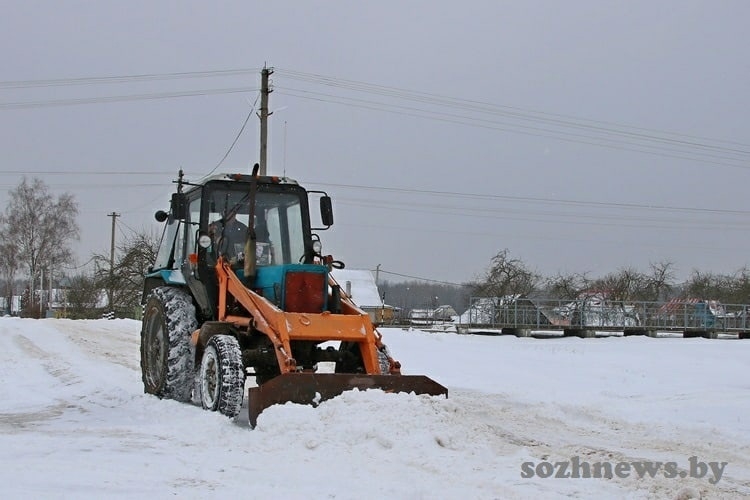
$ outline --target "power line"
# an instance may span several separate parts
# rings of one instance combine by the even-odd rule
[[[496,114],[505,114],[535,121],[541,117],[549,122],[636,135],[632,131],[646,133],[651,137],[655,134],[659,134],[681,138],[686,142],[698,141],[705,142],[714,142],[750,148],[750,144],[745,144],[740,142],[706,138],[698,136],[620,124],[608,121],[594,120],[562,114],[545,112],[517,106],[503,105],[482,101],[458,98],[436,94],[368,83],[364,82],[277,68],[278,73],[292,79],[357,91],[417,101],[435,103]]]
[[[425,278],[408,275],[394,272],[386,271],[381,268],[378,272],[382,273],[402,277],[407,278],[414,279],[422,281],[435,283],[461,287],[468,286],[472,286],[469,284],[462,284],[444,281]]]
[[[409,194],[422,194],[435,196],[493,200],[501,200],[517,202],[532,202],[537,203],[618,208],[697,212],[701,212],[734,215],[750,215],[750,211],[740,210],[729,210],[705,208],[682,207],[662,205],[606,202],[532,197],[492,194],[467,193],[463,192],[416,189],[380,186],[331,183],[309,182],[308,185],[316,185],[332,187],[350,188],[366,190],[384,191]]]
[[[259,92],[252,106],[250,111],[244,121],[239,131],[228,149],[224,155],[214,168],[207,174],[203,177],[207,177],[215,172],[228,156],[232,150],[242,134],[250,118],[254,114],[257,101],[261,94]]]
[[[24,109],[78,105],[122,102],[176,98],[215,95],[252,92],[259,90],[251,87],[236,87],[232,88],[207,89],[170,92],[94,97],[58,99],[35,101],[25,101],[4,103],[0,103],[0,110]]]
[[[508,126],[551,134],[562,134],[567,136],[594,139],[603,139],[622,144],[632,144],[665,149],[661,144],[685,147],[691,147],[737,155],[749,155],[750,151],[724,147],[696,142],[618,130],[573,123],[566,123],[559,120],[542,120],[519,116],[514,117],[526,121],[539,122],[558,127],[563,126],[569,128],[582,129],[602,135],[587,135],[540,127],[479,118],[408,106],[392,104],[380,101],[366,100],[311,91],[278,86],[281,94],[333,103],[384,111],[388,108],[400,109],[406,111],[402,114],[425,118],[440,119],[444,121],[468,125],[472,122]],[[617,141],[607,136],[622,136],[630,141]],[[642,144],[633,140],[653,142],[657,145]],[[479,111],[483,113],[497,114],[490,111],[483,111],[469,108],[468,111]],[[408,112],[425,113],[428,115],[413,114]],[[699,153],[711,157],[709,153]],[[672,149],[666,151],[681,151]],[[727,159],[736,159],[729,156]]]
[[[85,263],[78,266],[58,266],[62,269],[73,270],[77,270],[82,268],[86,266],[95,260],[96,256],[92,256]]]
[[[31,170],[0,170],[0,175],[69,175],[89,175],[93,176],[108,175],[125,175],[129,176],[136,175],[140,176],[173,174],[173,172],[150,171],[101,171],[79,170],[70,170],[64,169],[55,171],[49,170],[39,170],[35,171]]]
[[[591,214],[528,212],[509,210],[505,214],[485,215],[469,213],[458,213],[451,211],[438,212],[431,210],[422,210],[410,208],[409,212],[423,213],[470,218],[473,220],[480,219],[507,220],[515,221],[541,223],[559,227],[563,222],[566,226],[575,225],[612,227],[614,223],[619,228],[674,230],[695,229],[720,231],[724,232],[731,230],[746,232],[750,229],[750,222],[740,222],[732,224],[721,222],[712,223],[707,221],[682,220],[678,221],[614,215],[604,216]],[[343,204],[381,209],[400,210],[387,205],[370,205],[353,202]],[[451,228],[436,231],[455,235],[460,229]],[[400,229],[392,225],[386,226],[374,226],[381,228]],[[415,230],[424,232],[426,228],[421,226]],[[415,227],[401,229],[414,231]]]
[[[321,94],[326,97],[314,97],[283,90],[285,87],[277,87],[279,94],[322,102],[326,102],[353,107],[414,117],[436,121],[537,137],[547,138],[572,143],[588,145],[610,149],[643,153],[668,158],[697,161],[747,170],[749,166],[729,162],[742,160],[729,156],[719,156],[701,152],[693,152],[666,148],[657,144],[645,144],[616,140],[606,137],[577,134],[560,130],[554,130],[515,124],[510,124],[465,116],[388,104],[386,103]],[[300,91],[309,94],[320,94],[307,91]],[[737,153],[727,150],[727,154],[737,154]],[[654,151],[642,148],[652,148]],[[692,154],[698,156],[684,156]],[[711,160],[715,158],[723,161]]]
[[[516,106],[503,105],[387,86],[291,70],[279,69],[279,73],[289,79],[356,92],[361,92],[426,104],[459,109],[559,127],[585,130],[608,136],[619,136],[631,141],[635,140],[656,143],[651,145],[628,142],[631,146],[660,148],[664,145],[694,148],[726,154],[744,156],[750,154],[750,145],[732,141],[720,140],[656,130],[533,110]],[[0,82],[0,88],[26,88],[68,85],[92,85],[106,83],[121,83],[214,77],[243,76],[252,72],[258,72],[258,68],[243,68],[192,72],[56,79],[8,81]],[[0,104],[0,109],[55,106],[204,95],[247,91],[252,89],[214,89],[164,93],[7,103]],[[474,125],[482,121],[536,131],[597,140],[606,139],[600,136],[574,134],[560,130],[541,129],[524,125],[498,122],[416,108],[411,108],[297,89],[287,89],[291,92],[311,94],[306,96],[290,93],[293,97],[308,98],[312,95],[327,97],[313,99],[349,105],[359,102],[359,107],[364,107],[368,104],[381,107],[402,108],[435,115],[444,115],[443,122],[448,117],[475,121]],[[718,157],[717,159],[740,160],[732,157]],[[721,146],[716,144],[726,144],[744,148]],[[349,102],[331,101],[331,99],[344,99]],[[607,146],[602,144],[590,144],[598,146]]]
[[[363,92],[440,107],[440,111],[333,95],[307,90],[278,88],[281,93],[294,97],[407,115],[463,125],[546,138],[619,150],[630,151],[676,159],[705,162],[734,168],[747,169],[746,160],[750,152],[750,145],[731,141],[717,140],[580,118],[503,105],[420,92],[290,70],[280,70],[281,75],[308,83],[327,86],[349,91]],[[74,85],[195,78],[244,75],[252,70],[246,69],[63,79],[1,82],[6,88],[20,88],[41,86]],[[0,103],[0,110],[158,99],[253,91],[245,87],[239,88],[195,90],[189,91],[35,101]],[[447,107],[472,112],[504,117],[525,122],[541,123],[555,128],[546,128],[518,123],[501,122],[470,116],[447,113],[441,110]],[[584,130],[589,134],[575,133],[568,129]],[[244,129],[244,124],[235,142]]]
[[[361,190],[391,192],[398,193],[435,196],[443,198],[448,197],[507,201],[527,203],[536,203],[558,205],[570,205],[595,207],[655,210],[711,213],[744,216],[750,215],[750,211],[664,205],[590,201],[559,198],[549,198],[450,191],[379,186],[320,182],[314,180],[306,183],[306,185],[332,187]],[[23,174],[36,175],[93,175],[100,176],[115,175],[171,175],[175,172],[116,172],[71,170],[49,171],[26,171],[0,170],[0,175],[5,174],[19,175]],[[54,188],[93,188],[97,189],[115,187],[164,187],[163,183],[118,183],[77,184],[55,184]],[[12,189],[16,185],[0,184],[0,188]]]
[[[312,84],[406,100],[514,118],[520,120],[538,122],[636,138],[737,153],[744,155],[750,154],[750,145],[734,141],[721,140],[627,125],[607,121],[586,119],[569,115],[540,111],[522,107],[505,105],[389,86],[280,68],[276,68],[277,73],[290,79]],[[186,72],[154,73],[96,77],[83,77],[29,80],[0,81],[0,89],[24,89],[42,87],[91,85],[178,80],[204,78],[243,76],[258,72],[262,68],[240,68],[236,69],[210,70]],[[187,94],[177,92],[163,94],[101,97],[91,98],[93,102],[104,102],[108,99],[133,99],[175,97],[200,93],[217,93],[241,91],[237,89],[211,89],[199,91],[191,91]],[[85,102],[78,100],[50,101],[0,104],[0,107],[76,104]],[[744,149],[717,146],[711,142],[738,146]]]
[[[30,80],[0,81],[0,89],[22,89],[44,87],[88,85],[110,84],[149,81],[158,81],[231,76],[244,75],[258,72],[261,68],[246,68],[244,69],[212,70],[207,71],[141,74],[118,76],[92,77],[82,77]]]

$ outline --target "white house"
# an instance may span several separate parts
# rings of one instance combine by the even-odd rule
[[[367,270],[334,269],[331,273],[334,279],[341,287],[342,291],[352,298],[355,304],[370,315],[372,321],[376,324],[380,324],[390,322],[393,317],[393,307],[384,304],[371,271]]]

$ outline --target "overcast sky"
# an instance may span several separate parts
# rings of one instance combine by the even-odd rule
[[[275,69],[270,105],[269,174],[291,176],[310,189],[325,189],[334,199],[336,225],[323,235],[324,248],[355,269],[382,269],[381,278],[399,280],[398,274],[459,283],[481,276],[493,256],[505,248],[542,274],[588,272],[594,278],[627,266],[647,272],[650,262],[672,261],[680,278],[697,269],[728,274],[750,263],[750,136],[750,62],[748,58],[750,5],[747,1],[549,1],[209,2],[123,1],[5,2],[0,20],[0,43],[4,48],[0,74],[0,207],[24,174],[42,178],[56,193],[73,192],[79,204],[82,239],[76,246],[79,265],[94,252],[109,254],[111,212],[119,212],[117,238],[154,226],[153,211],[165,208],[179,167],[193,180],[215,169],[236,137],[258,97],[261,67],[266,63]],[[259,156],[259,121],[254,115],[217,172],[248,171]]]

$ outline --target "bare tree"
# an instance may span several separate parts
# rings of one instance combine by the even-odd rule
[[[528,295],[537,289],[541,278],[537,273],[528,269],[526,265],[519,259],[510,257],[508,249],[504,249],[492,258],[491,265],[483,280],[478,283],[473,295],[484,296],[504,296],[514,294]]]
[[[71,241],[79,239],[79,230],[76,220],[78,212],[77,204],[71,194],[65,193],[55,199],[44,182],[36,177],[30,182],[24,177],[20,185],[9,193],[10,197],[6,210],[0,219],[7,237],[5,241],[16,248],[20,267],[27,269],[32,299],[33,301],[35,285],[42,269],[56,267],[72,260]]]
[[[685,286],[687,295],[691,297],[707,300],[718,300],[726,304],[744,304],[748,302],[750,298],[750,270],[744,267],[730,275],[726,275],[696,270],[693,271]]]
[[[709,272],[704,272],[694,269],[686,284],[686,294],[690,297],[705,299],[714,299],[723,300],[723,294],[722,290],[726,289],[729,279],[729,277]]]
[[[644,275],[633,268],[622,268],[616,272],[608,274],[601,278],[594,281],[593,286],[598,292],[605,293],[608,298],[615,301],[628,301],[637,300],[642,294],[646,280]]]
[[[674,288],[675,273],[673,263],[668,261],[663,261],[650,264],[651,274],[646,281],[645,293],[642,300],[655,302],[664,299]]]
[[[592,287],[592,280],[588,278],[587,273],[577,274],[567,274],[558,273],[558,274],[545,280],[545,289],[552,297],[560,299],[574,299]]]
[[[103,255],[95,255],[94,258],[97,263],[97,280],[101,288],[111,291],[112,300],[111,309],[121,316],[129,316],[139,307],[144,281],[144,277],[149,267],[154,261],[158,250],[159,236],[152,231],[141,230],[140,232],[134,233],[117,246],[114,268],[110,274],[110,257]]]
[[[731,303],[738,304],[747,304],[750,300],[750,271],[747,267],[743,267],[735,273],[732,286]]]
[[[67,312],[67,316],[72,319],[92,319],[97,317],[101,314],[98,308],[102,292],[101,288],[94,277],[84,274],[79,274],[70,278],[70,284],[66,294]]]
[[[12,299],[14,292],[14,284],[20,264],[18,258],[18,250],[3,227],[0,231],[0,241],[5,242],[0,245],[0,275],[5,285],[4,293],[6,314],[11,312]]]

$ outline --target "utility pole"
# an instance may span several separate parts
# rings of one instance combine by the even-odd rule
[[[39,299],[39,314],[38,318],[41,319],[42,317],[43,300],[44,282],[44,269],[42,266],[40,269],[40,276]]]
[[[271,114],[268,110],[268,102],[269,96],[272,91],[269,84],[269,77],[273,72],[272,68],[264,67],[262,71],[261,91],[260,124],[260,150],[259,175],[263,176],[267,175],[267,126],[268,118]]]
[[[110,311],[114,313],[114,306],[113,302],[114,296],[114,273],[113,275],[115,256],[115,240],[116,218],[121,215],[117,213],[113,212],[107,216],[112,217],[111,244],[110,258],[109,281],[108,299]]]

